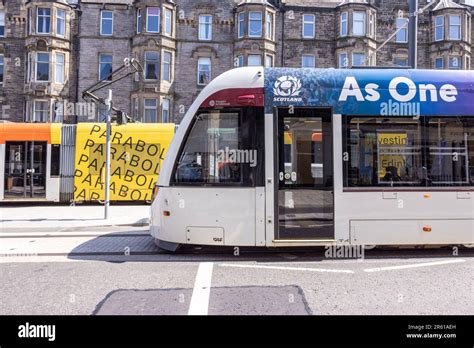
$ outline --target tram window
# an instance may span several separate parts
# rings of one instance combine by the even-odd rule
[[[461,119],[457,117],[445,117],[443,118],[431,118],[428,123],[428,128],[429,134],[427,164],[430,182],[431,186],[463,186],[467,185],[472,186],[474,183],[474,120]]]
[[[344,164],[344,187],[371,187],[402,186],[425,187],[462,186],[474,186],[474,119],[466,117],[421,117],[417,120],[410,118],[393,118],[347,117],[344,122],[344,139],[345,147],[348,157]]]
[[[59,176],[60,174],[60,145],[54,145],[54,143],[51,147],[51,166],[50,170],[51,176]]]
[[[346,132],[345,136],[346,150],[349,155],[348,161],[345,161],[345,186],[353,187],[364,186],[418,186],[422,184],[425,172],[422,164],[421,129],[419,120],[408,118],[369,118],[349,118],[346,122]]]
[[[246,108],[245,109],[219,110],[204,110],[198,113],[184,145],[175,168],[174,183],[193,185],[223,185],[248,186],[263,185],[263,136],[263,108]]]

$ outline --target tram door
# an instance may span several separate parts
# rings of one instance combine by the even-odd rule
[[[6,149],[5,174],[5,198],[45,198],[46,194],[46,170],[47,142],[37,142],[25,141],[23,142],[6,142]]]
[[[276,162],[277,202],[276,212],[278,217],[277,240],[326,240],[334,238],[334,214],[332,132],[331,109],[307,108],[300,108],[288,109],[282,108],[277,110],[277,151]]]

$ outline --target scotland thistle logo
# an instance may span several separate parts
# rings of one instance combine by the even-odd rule
[[[276,80],[274,84],[273,92],[275,96],[275,101],[288,101],[292,102],[297,101],[301,101],[303,98],[298,98],[301,92],[302,86],[300,79],[292,76],[282,76]]]

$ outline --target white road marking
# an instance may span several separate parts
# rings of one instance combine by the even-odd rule
[[[456,260],[451,260],[439,261],[420,263],[407,265],[391,266],[374,268],[364,269],[365,272],[375,272],[389,270],[407,269],[411,268],[426,267],[440,265],[465,262],[467,260],[461,259],[454,259]]]
[[[294,267],[272,266],[260,265],[238,264],[219,264],[219,266],[226,267],[244,268],[267,269],[283,270],[304,271],[316,272],[331,273],[353,273],[355,272],[351,270],[329,269],[308,268],[298,267]]]
[[[209,302],[213,268],[213,262],[201,262],[199,266],[195,281],[194,287],[190,304],[188,315],[208,315],[208,310]]]

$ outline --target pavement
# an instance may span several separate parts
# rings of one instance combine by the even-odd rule
[[[109,217],[106,221],[104,218],[104,207],[100,205],[70,206],[58,205],[36,205],[32,206],[24,205],[4,205],[0,207],[0,230],[20,228],[23,229],[36,229],[47,228],[52,229],[72,227],[73,228],[106,226],[119,226],[123,225],[134,226],[141,226],[148,225],[149,219],[150,205],[113,205],[109,207]]]

